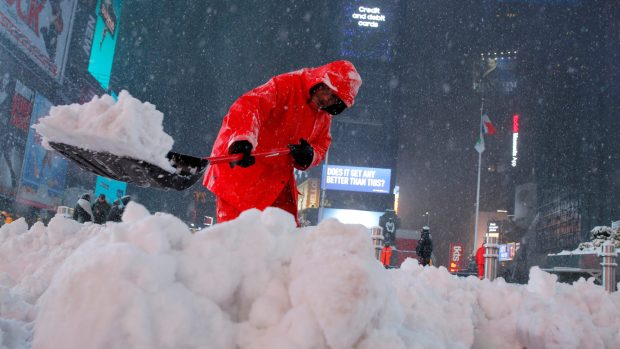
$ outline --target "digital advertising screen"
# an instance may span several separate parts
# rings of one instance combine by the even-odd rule
[[[0,34],[15,45],[37,65],[59,82],[62,78],[68,53],[70,35],[75,15],[77,0],[56,0],[42,1],[6,0],[0,2]]]
[[[386,212],[381,212],[358,210],[344,209],[328,208],[324,208],[323,213],[322,220],[330,218],[336,219],[345,224],[361,224],[368,228],[375,226],[379,226],[379,219]]]
[[[20,182],[16,198],[17,201],[36,207],[53,210],[61,203],[63,193],[65,186],[65,178],[67,166],[67,160],[56,152],[45,149],[41,144],[41,139],[33,128],[29,128]],[[36,124],[41,117],[48,115],[52,105],[51,102],[41,95],[36,93],[33,106],[30,126]]]
[[[100,176],[97,176],[95,190],[95,198],[99,197],[100,194],[104,194],[107,201],[111,204],[117,199],[119,199],[125,195],[127,186],[127,183]]]
[[[362,192],[379,193],[390,194],[390,188],[391,169],[344,166],[332,165],[324,165],[322,175],[321,187],[327,190],[336,190]]]
[[[98,0],[96,8],[96,20],[89,63],[88,70],[91,75],[98,81],[104,90],[108,90],[110,81],[115,48],[118,37],[120,18],[123,0]]]
[[[394,18],[393,17],[394,9],[395,5],[380,1],[350,0],[343,6],[342,21],[342,30],[343,38],[341,42],[341,54],[345,57],[385,61],[389,61],[393,56],[394,36],[392,32]]]

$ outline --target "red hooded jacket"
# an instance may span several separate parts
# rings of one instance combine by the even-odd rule
[[[485,263],[485,259],[484,254],[486,253],[486,249],[484,246],[484,244],[483,244],[477,249],[475,258],[476,260],[476,264],[479,265],[484,265]]]
[[[361,78],[353,65],[347,61],[336,61],[317,68],[307,68],[273,77],[266,83],[241,96],[231,107],[225,117],[213,147],[212,156],[227,155],[230,146],[234,141],[247,140],[254,146],[253,151],[259,152],[285,148],[290,144],[298,144],[301,138],[306,139],[314,149],[314,157],[310,167],[318,165],[323,159],[331,142],[330,128],[331,122],[331,115],[317,108],[310,100],[310,89],[320,83],[324,83],[349,107],[353,106],[355,97],[361,85]],[[296,188],[293,171],[295,163],[291,155],[265,158],[257,158],[255,164],[246,168],[236,166],[232,168],[226,164],[210,165],[206,172],[203,184],[222,200],[242,211],[252,208],[264,209],[272,204],[286,185],[292,183],[292,188]],[[294,202],[297,202],[297,190],[292,190]]]

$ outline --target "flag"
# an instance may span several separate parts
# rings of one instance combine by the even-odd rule
[[[481,133],[479,138],[474,147],[474,148],[480,153],[484,152],[485,148],[484,135]]]
[[[484,135],[492,135],[496,133],[496,130],[490,119],[486,113],[481,116],[480,133],[479,138],[474,148],[480,153],[485,152],[485,146]]]
[[[484,134],[492,135],[495,134],[496,130],[494,126],[486,113],[482,116],[481,124],[482,122],[482,129]]]

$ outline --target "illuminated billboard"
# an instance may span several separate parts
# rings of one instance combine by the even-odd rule
[[[44,148],[41,144],[40,136],[30,126],[27,140],[21,176],[16,198],[17,201],[36,207],[53,210],[61,203],[63,193],[65,186],[65,177],[67,165],[67,160],[56,152]],[[52,105],[46,98],[36,93],[33,106],[30,125],[35,125],[40,117],[47,116]]]
[[[385,61],[389,61],[393,55],[393,35],[392,31],[393,11],[394,4],[389,4],[384,2],[368,0],[352,0],[344,5],[343,10],[342,22],[343,30],[343,38],[341,41],[341,55],[346,57],[367,59]]]
[[[36,64],[55,79],[60,81],[63,75],[68,53],[70,32],[71,32],[77,4],[77,0],[51,1],[25,1],[13,0],[11,1],[0,1],[0,34],[14,44]]]
[[[390,185],[391,169],[344,166],[331,165],[323,166],[321,187],[327,190],[336,190],[361,192],[382,193],[390,193]]]
[[[517,68],[518,64],[517,51],[515,50],[481,53],[479,58],[475,60],[473,72],[473,86],[476,91],[482,93],[496,93],[505,95],[509,95],[516,91],[518,87]]]
[[[88,71],[100,84],[104,90],[108,89],[111,76],[112,67],[116,43],[118,36],[122,4],[123,0],[98,0],[96,8],[96,20],[93,39],[91,49]]]
[[[358,210],[343,209],[325,208],[323,212],[322,220],[329,218],[333,218],[338,220],[342,223],[347,224],[361,224],[368,228],[375,226],[379,226],[379,219],[385,212],[368,211]]]
[[[100,194],[104,194],[106,196],[106,200],[110,203],[117,199],[119,199],[124,196],[127,188],[127,183],[123,182],[100,176],[97,176],[96,182],[95,193],[95,197],[98,197]]]

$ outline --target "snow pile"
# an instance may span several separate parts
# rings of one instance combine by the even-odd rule
[[[55,217],[48,228],[38,224],[29,230],[23,222],[2,227],[0,233],[0,347],[23,348],[357,348],[530,348],[547,347],[570,348],[620,348],[620,293],[607,294],[590,280],[570,285],[556,283],[556,278],[533,267],[528,286],[507,284],[501,279],[491,282],[453,276],[444,268],[420,267],[415,260],[407,260],[399,270],[386,270],[374,259],[368,231],[360,225],[345,225],[330,219],[315,227],[297,229],[291,215],[277,209],[247,211],[234,221],[216,225],[192,235],[187,226],[175,217],[167,214],[150,215],[142,205],[129,203],[121,223],[110,223],[106,228],[91,224],[81,225],[61,217]]]
[[[595,249],[599,249],[606,241],[610,241],[615,245],[616,249],[620,248],[620,232],[616,229],[606,226],[597,226],[592,229],[590,233],[591,241],[587,242],[581,243],[578,248],[580,250]]]
[[[51,151],[48,142],[62,143],[96,151],[102,151],[146,161],[172,172],[175,171],[166,158],[166,154],[172,149],[173,139],[163,131],[163,119],[164,115],[148,102],[142,102],[130,95],[127,91],[122,90],[116,103],[111,95],[96,96],[89,102],[83,105],[75,104],[51,107],[50,115],[40,119],[38,124],[32,127],[43,137],[42,144]]]
[[[616,248],[616,252],[620,255],[620,230],[606,226],[595,226],[590,233],[590,241],[580,243],[577,248],[571,251],[564,250],[556,254],[550,254],[550,256],[575,255],[597,254],[597,253],[601,252],[601,246],[607,241],[611,242]]]

